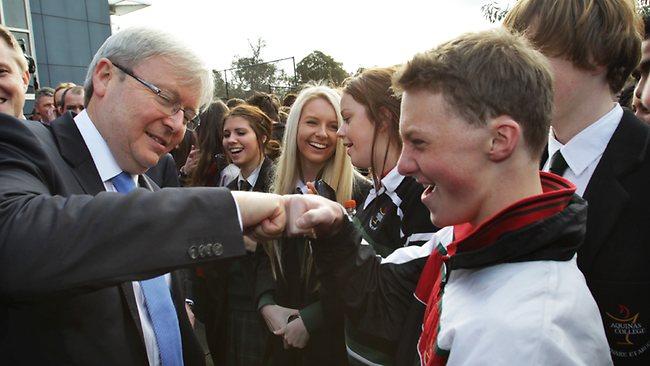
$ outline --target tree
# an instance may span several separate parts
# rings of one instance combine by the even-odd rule
[[[214,80],[214,97],[216,98],[220,98],[224,99],[227,98],[228,94],[229,94],[226,88],[226,84],[223,78],[223,72],[215,70],[213,70]]]
[[[484,17],[492,23],[495,23],[504,19],[509,9],[508,6],[504,9],[499,6],[495,1],[491,1],[481,6],[481,11]],[[637,0],[638,8],[639,12],[643,15],[650,14],[650,0]]]
[[[296,72],[301,83],[304,83],[318,81],[327,81],[336,85],[340,85],[343,80],[350,75],[342,68],[342,63],[336,61],[330,56],[320,51],[315,50],[301,60],[296,67]]]
[[[483,15],[486,19],[492,23],[502,20],[506,15],[509,9],[503,9],[497,5],[494,1],[485,4],[481,6],[481,11]]]
[[[255,43],[248,42],[252,54],[248,57],[243,57],[235,56],[231,64],[233,71],[227,81],[228,97],[238,97],[243,98],[255,91],[261,91],[268,92],[271,88],[277,84],[285,82],[288,78],[283,70],[278,69],[274,63],[265,63],[262,57],[262,51],[266,47],[266,43],[259,37]]]

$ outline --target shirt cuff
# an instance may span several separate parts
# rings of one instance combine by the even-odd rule
[[[238,204],[235,198],[233,196],[233,200],[235,204],[237,212],[239,224],[242,231],[243,234],[243,224],[241,212]]]

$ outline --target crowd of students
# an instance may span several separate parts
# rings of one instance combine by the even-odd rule
[[[568,338],[549,345],[542,359],[559,364],[608,364],[603,328],[617,365],[646,361],[647,332],[624,330],[643,326],[649,305],[647,297],[648,276],[641,263],[648,258],[647,238],[626,232],[645,216],[644,196],[628,186],[625,202],[614,205],[638,216],[632,219],[625,213],[605,214],[607,200],[596,195],[607,182],[604,169],[617,169],[609,155],[621,154],[616,137],[631,117],[614,100],[638,62],[640,51],[640,21],[632,3],[563,1],[554,6],[536,1],[521,1],[507,16],[504,27],[523,34],[545,55],[530,53],[522,40],[495,34],[461,37],[412,60],[398,76],[399,67],[371,68],[347,79],[337,91],[323,85],[303,88],[292,107],[281,107],[277,97],[259,92],[247,102],[231,100],[227,104],[244,103],[246,109],[270,116],[263,125],[284,130],[279,159],[275,143],[270,151],[267,145],[276,135],[250,117],[235,124],[228,116],[208,123],[222,133],[222,146],[208,148],[211,164],[188,170],[202,149],[194,149],[187,161],[179,161],[193,183],[286,194],[318,194],[343,205],[352,198],[356,210],[353,224],[359,236],[359,254],[372,247],[373,253],[339,259],[328,289],[311,238],[288,238],[260,244],[218,281],[226,289],[220,305],[209,307],[223,313],[215,331],[227,333],[212,355],[228,355],[228,361],[214,359],[219,364],[410,364],[413,357],[402,358],[406,340],[418,340],[417,334],[405,338],[403,328],[405,299],[412,290],[429,311],[433,279],[417,281],[422,270],[435,272],[429,252],[461,250],[460,238],[474,237],[473,250],[485,247],[485,256],[450,268],[470,269],[543,259],[567,262],[553,291],[535,287],[550,279],[548,269],[507,269],[492,279],[517,275],[512,291],[528,286],[516,299],[498,300],[499,311],[521,314],[516,321],[525,323],[524,317],[548,315],[583,323],[562,336],[582,339],[578,345]],[[543,170],[566,177],[568,181],[542,174],[542,187],[545,194],[522,204],[521,213],[501,213],[485,222],[437,232],[420,197],[428,196],[423,182],[435,183],[435,190],[444,190],[441,183],[402,167],[398,172],[398,161],[407,149],[400,138],[400,105],[405,108],[401,95],[395,92],[395,81],[409,71],[415,73],[414,80],[404,82],[405,90],[428,90],[445,95],[446,109],[476,125],[505,114],[519,123],[531,157]],[[581,207],[578,216],[566,220],[587,220],[586,239],[573,229],[549,224],[556,237],[547,238],[539,232],[525,240],[532,250],[513,239],[503,248],[514,253],[489,254],[492,242],[510,225],[521,226],[498,215],[521,215],[518,220],[531,220],[523,212],[564,197],[562,205],[579,207],[570,197],[573,190],[590,203],[588,219]],[[463,203],[505,193],[508,170],[492,186],[487,178],[465,188],[459,175],[467,173],[479,178],[484,167],[463,164],[472,157],[462,146],[450,146],[459,164],[449,168],[449,194]],[[481,350],[481,337],[503,338],[501,353],[527,355],[514,349],[506,330],[478,328],[463,341]],[[466,305],[473,312],[489,311],[495,292],[509,297],[509,287],[495,288],[495,283],[484,283],[479,304]],[[572,305],[576,314],[561,314],[539,308],[543,296]],[[444,337],[445,345],[434,343],[434,349],[449,349],[448,336],[459,330],[429,330],[425,314],[425,333],[430,341]],[[555,99],[550,100],[544,83],[549,81],[542,58],[548,58],[554,76]],[[482,352],[456,352],[454,360],[479,363]],[[386,284],[397,270],[416,274],[409,281]],[[620,184],[636,186],[648,180],[641,161],[637,178]],[[537,69],[508,70],[498,64],[532,63]],[[510,55],[494,56],[482,42],[502,52],[517,50],[523,60]],[[474,321],[475,314],[460,311],[453,322]],[[641,113],[641,82],[631,107]],[[463,145],[461,139],[430,142],[438,146]],[[439,249],[397,249],[411,246],[420,247],[426,243]],[[535,343],[532,338],[552,329],[539,329],[525,341]],[[416,152],[428,144],[414,138]],[[557,245],[540,251],[545,239]],[[367,282],[354,283],[360,270]],[[566,158],[561,172],[552,167]],[[557,242],[571,240],[573,246],[562,247]],[[375,305],[375,295],[389,305]],[[495,78],[471,73],[479,69]],[[455,218],[439,227],[462,222]],[[575,270],[575,250],[581,274]],[[232,297],[239,293],[246,305]],[[279,118],[280,111],[289,113],[286,119]],[[554,347],[565,348],[560,357]],[[542,128],[550,118],[552,128]],[[337,247],[328,241],[322,248]],[[581,283],[583,274],[590,291]],[[399,293],[398,308],[392,303]],[[429,164],[436,165],[436,155]]]
[[[255,196],[261,207],[281,195],[286,213],[286,235],[278,237],[244,229],[245,255],[190,267],[186,286],[189,292],[186,311],[204,324],[211,359],[215,365],[501,365],[644,365],[650,363],[650,271],[646,270],[650,255],[650,192],[650,126],[642,120],[650,107],[650,88],[645,84],[649,68],[642,20],[633,0],[519,0],[498,29],[463,35],[410,58],[404,65],[369,68],[345,80],[338,88],[313,83],[280,101],[276,96],[257,92],[247,100],[212,101],[199,116],[200,123],[171,153],[179,170],[170,172],[185,187],[215,187],[275,194]],[[635,70],[640,78],[630,105],[618,101],[619,94]],[[12,168],[16,161],[0,157],[0,163]],[[16,109],[3,112],[23,117]]]

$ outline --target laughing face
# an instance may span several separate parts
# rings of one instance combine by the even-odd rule
[[[234,116],[226,119],[224,123],[223,132],[223,147],[233,163],[239,167],[242,172],[245,178],[258,166],[262,156],[256,134],[251,127],[249,121],[239,116]]]
[[[5,113],[20,118],[23,113],[23,108],[25,101],[25,94],[29,79],[29,75],[27,71],[23,71],[16,58],[24,56],[17,54],[16,50],[11,47],[4,41],[0,41],[0,113]]]
[[[448,104],[441,95],[425,91],[408,91],[403,93],[400,130],[404,143],[398,166],[400,174],[411,176],[426,188],[420,198],[431,214],[431,220],[436,226],[441,227],[468,222],[476,223],[483,219],[485,210],[483,206],[489,191],[482,182],[485,176],[485,141],[490,141],[490,135],[486,128],[472,126],[462,118],[448,111]]]
[[[309,170],[318,172],[333,155],[336,148],[337,138],[336,134],[338,127],[338,120],[336,112],[332,105],[326,100],[322,98],[316,98],[308,102],[303,106],[298,124],[297,139],[297,147],[301,157],[301,161]]]

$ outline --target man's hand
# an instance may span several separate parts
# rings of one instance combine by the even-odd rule
[[[265,305],[260,311],[270,331],[274,332],[283,328],[286,326],[288,318],[292,315],[298,315],[298,310],[296,309],[287,308],[277,305]]]
[[[284,348],[287,349],[291,347],[303,349],[307,344],[310,336],[303,322],[302,318],[298,317],[287,324],[286,326],[279,330],[273,332],[275,335],[282,336],[283,340]]]
[[[287,195],[283,196],[284,204],[287,218],[286,231],[286,236],[296,236],[305,235],[312,236],[331,235],[338,232],[343,221],[344,212],[342,206],[338,203],[317,195],[307,194],[309,195]]]
[[[240,211],[243,227],[246,234],[251,236],[253,240],[261,241],[261,240],[277,238],[283,233],[286,223],[286,219],[284,202],[281,196],[273,194],[254,192],[232,191],[233,197],[237,203]]]

